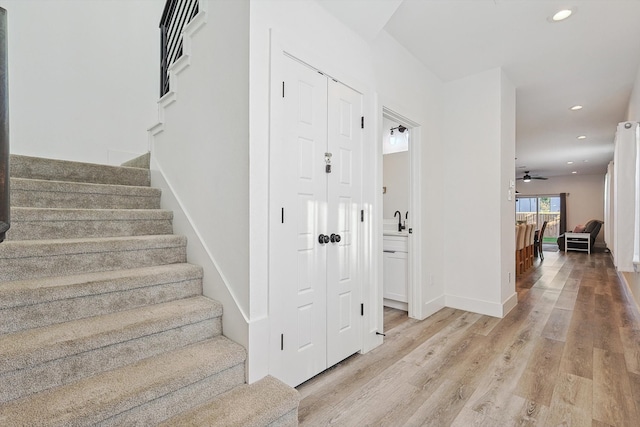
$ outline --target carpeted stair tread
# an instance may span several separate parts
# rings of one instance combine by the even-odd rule
[[[37,304],[64,299],[89,296],[101,293],[109,293],[157,285],[159,280],[167,283],[183,281],[202,277],[202,267],[190,264],[183,263],[121,270],[108,271],[57,277],[50,277],[9,282],[0,282],[0,309]]]
[[[150,166],[151,152],[147,152],[143,154],[121,164],[121,166],[146,169],[149,170]]]
[[[198,402],[198,394],[184,396],[185,392],[211,377],[222,376],[243,364],[246,356],[243,348],[222,336],[212,339],[103,373],[0,405],[0,425],[13,426],[56,426],[91,425],[106,421],[109,425],[108,419],[129,412],[145,415],[145,405],[160,401],[169,414],[188,409]],[[236,375],[229,379],[219,386],[219,390],[211,390],[210,386],[205,389],[210,393],[221,393],[242,383],[243,378]],[[136,425],[133,421],[122,425]],[[139,425],[150,425],[143,421]]]
[[[3,267],[0,271],[0,281],[11,281],[53,276],[57,276],[142,267],[186,262],[186,237],[176,235],[155,235],[150,236],[115,237],[101,238],[22,241],[8,241],[0,244],[0,263]]]
[[[55,181],[20,178],[10,178],[11,192],[11,205],[17,207],[66,208],[113,209],[160,209],[160,202],[161,190],[153,187],[116,185]]]
[[[0,334],[13,332],[119,311],[191,297],[202,294],[202,267],[184,263],[142,268],[27,280],[0,283]]]
[[[150,186],[150,181],[149,169],[120,166],[114,166],[34,157],[18,155],[10,155],[10,177],[62,181],[139,186]]]
[[[222,316],[222,304],[204,297],[193,297],[185,299],[104,315],[38,328],[0,336],[0,373],[22,369],[49,361],[130,340],[186,325]]]
[[[0,426],[123,426],[182,425],[283,427],[297,425],[298,392],[270,376],[251,385],[245,383],[246,349],[222,336],[222,305],[203,296],[203,268],[187,264],[187,237],[173,235],[173,212],[160,209],[161,189],[150,188],[149,152],[120,167],[11,155],[10,172],[12,227],[0,249]]]
[[[270,376],[268,376],[250,385],[244,384],[217,397],[212,401],[185,412],[160,424],[160,427],[183,426],[232,427],[230,426],[255,427],[268,426],[278,420],[288,416],[294,421],[288,425],[297,426],[297,409],[300,399],[298,391]],[[286,423],[280,423],[277,425],[287,425]]]
[[[15,221],[55,221],[68,220],[72,221],[93,220],[111,220],[116,221],[138,219],[172,219],[173,215],[172,211],[159,209],[79,209],[47,208],[13,207],[11,213],[12,226]]]
[[[7,240],[26,240],[95,237],[109,237],[162,234],[171,234],[173,230],[172,223],[173,215],[172,211],[157,209],[74,209],[19,207],[12,207],[11,212],[12,227],[7,234]]]

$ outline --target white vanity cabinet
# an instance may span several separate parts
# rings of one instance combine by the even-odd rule
[[[398,233],[395,235],[383,235],[383,289],[384,305],[406,311],[408,308],[407,301],[408,303],[408,248],[407,235]]]

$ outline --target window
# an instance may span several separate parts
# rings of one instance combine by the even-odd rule
[[[543,242],[555,242],[559,234],[560,226],[560,197],[557,195],[545,195],[543,196],[524,196],[516,198],[516,221],[519,223],[532,223],[536,224],[536,229],[540,229],[545,221],[547,221],[547,227],[544,236]]]

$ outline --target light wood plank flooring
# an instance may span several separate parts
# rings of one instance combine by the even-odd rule
[[[519,303],[503,320],[447,308],[422,321],[407,318],[405,313],[391,309],[385,309],[385,343],[367,354],[356,354],[298,387],[302,398],[299,410],[299,421],[301,426],[514,426],[519,425],[562,426],[640,426],[640,316],[637,306],[625,285],[618,279],[608,253],[545,252],[545,260],[517,279]]]

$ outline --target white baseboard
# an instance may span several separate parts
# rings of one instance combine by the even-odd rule
[[[449,307],[476,313],[500,318],[504,317],[508,312],[516,306],[517,302],[517,294],[515,293],[504,302],[498,303],[473,299],[451,295],[445,295],[446,306]]]

